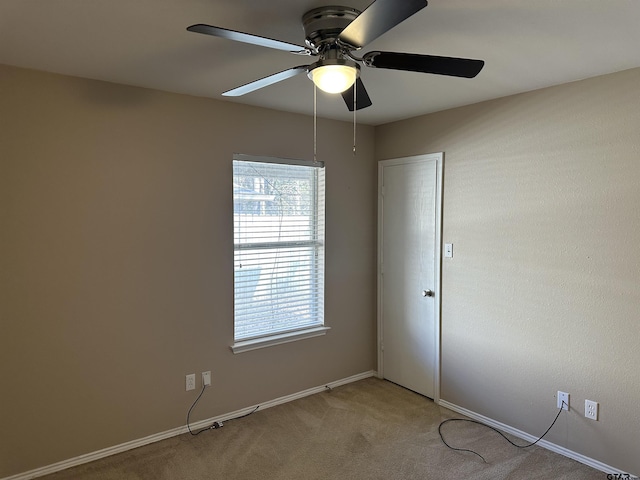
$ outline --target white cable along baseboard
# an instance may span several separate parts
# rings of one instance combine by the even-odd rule
[[[0,479],[1,480],[29,480],[77,466],[153,443],[189,432],[186,425],[152,435],[66,460],[50,465]],[[209,426],[214,422],[222,422],[249,413],[257,407],[262,410],[312,395],[326,390],[327,386],[333,388],[378,375],[376,371],[368,371],[292,394],[222,415],[196,422],[190,425],[192,431]]]
[[[439,400],[438,405],[461,414],[467,417],[493,427],[529,442],[535,441],[538,437],[532,435],[497,421],[443,400]],[[535,444],[553,452],[572,459],[598,470],[608,474],[619,474],[624,475],[628,473],[591,458],[550,442],[543,439]]]

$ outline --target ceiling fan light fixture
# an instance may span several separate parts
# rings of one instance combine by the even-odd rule
[[[358,64],[343,59],[319,60],[309,68],[308,76],[318,88],[328,93],[341,93],[353,86],[359,74]]]

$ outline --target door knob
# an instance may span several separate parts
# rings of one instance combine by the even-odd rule
[[[422,292],[422,296],[425,297],[432,297],[434,296],[434,292],[431,290],[423,290]]]

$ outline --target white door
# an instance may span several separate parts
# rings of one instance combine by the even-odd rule
[[[379,342],[379,372],[382,377],[428,397],[439,399],[439,311],[441,184],[442,153],[384,161],[379,162],[379,278],[378,307]]]

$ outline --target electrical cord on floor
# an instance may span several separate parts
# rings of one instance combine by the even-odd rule
[[[475,420],[455,418],[447,419],[440,423],[438,430],[442,442],[449,448],[456,451],[473,453],[482,459],[484,463],[488,463],[484,457],[474,450],[454,447],[450,445],[446,442],[442,433],[442,426],[449,422],[466,422],[473,423],[484,426],[496,432],[512,445],[518,448],[528,448],[536,444],[545,437],[550,430],[554,426],[563,410],[564,406],[569,406],[566,402],[562,401],[562,405],[552,423],[544,433],[537,439],[533,442],[525,445],[519,445],[510,440],[507,436],[500,431],[498,429]]]
[[[198,435],[203,432],[209,430],[217,429],[223,427],[223,422],[219,421],[215,421],[209,426],[196,431],[192,431],[190,427],[190,415],[193,409],[196,405],[202,396],[207,386],[208,385],[204,385],[201,391],[198,396],[189,409],[187,415],[186,421],[188,430],[191,435],[194,436]],[[234,420],[240,419],[248,416],[252,414],[259,409],[259,405],[254,408],[254,409],[247,413],[243,415],[225,420],[227,422]]]
[[[235,417],[225,420],[227,422],[244,418],[252,414],[260,408],[259,404],[258,406],[254,407],[254,409],[247,413],[237,417]]]
[[[214,422],[211,426],[203,428],[195,432],[192,431],[190,427],[190,416],[191,412],[198,402],[202,396],[207,386],[208,385],[203,385],[202,389],[198,396],[189,409],[187,415],[187,427],[190,434],[194,436],[198,435],[204,431],[217,428],[221,428],[222,424],[216,425],[220,422]]]

